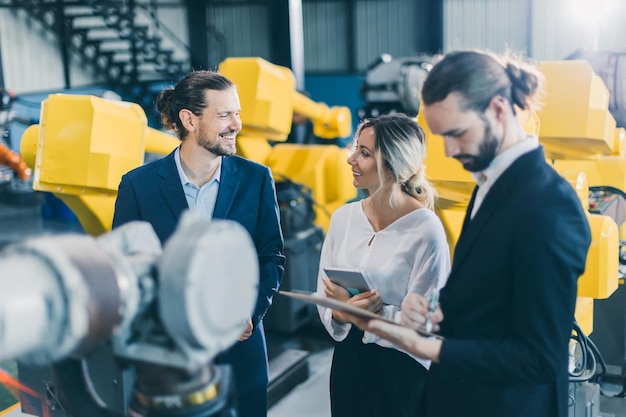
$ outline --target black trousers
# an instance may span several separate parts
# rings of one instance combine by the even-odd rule
[[[410,356],[391,348],[385,348],[375,344],[363,344],[361,340],[364,332],[353,326],[347,338],[343,341],[335,344],[330,379],[331,415],[336,417],[419,417],[423,415],[425,386],[428,370]]]

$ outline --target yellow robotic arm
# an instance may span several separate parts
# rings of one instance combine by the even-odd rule
[[[29,127],[23,135],[21,146],[21,156],[33,171],[33,185],[36,190],[50,192],[60,198],[77,216],[85,231],[92,235],[99,235],[111,230],[115,199],[121,176],[132,169],[143,164],[145,152],[167,154],[180,143],[177,138],[148,127],[146,115],[138,104],[108,100],[93,96],[52,94],[42,104],[40,124]],[[351,174],[344,151],[334,146],[291,147],[284,145],[272,148],[267,140],[284,141],[290,130],[294,110],[305,115],[314,122],[316,135],[324,137],[349,136],[351,129],[350,110],[345,107],[328,107],[323,104],[314,102],[296,91],[294,77],[289,69],[273,65],[259,58],[228,58],[219,69],[238,85],[242,106],[243,129],[238,138],[239,153],[248,158],[268,165],[274,172],[306,185],[313,190],[313,197],[319,205],[316,209],[319,225],[327,226],[329,213],[356,195],[351,183]]]
[[[24,160],[33,170],[33,186],[36,190],[50,192],[62,200],[77,216],[85,231],[92,235],[101,235],[111,229],[115,200],[119,183],[122,175],[143,163],[145,152],[167,153],[178,145],[178,139],[147,126],[147,119],[139,104],[108,100],[93,96],[52,94],[42,104],[40,124],[30,126],[23,135],[21,143],[21,153]]]
[[[322,103],[315,102],[296,90],[294,74],[287,68],[274,65],[260,58],[228,58],[219,65],[218,71],[233,81],[238,87],[242,110],[241,115],[243,128],[237,139],[238,154],[268,166],[277,178],[285,177],[295,182],[303,184],[310,188],[315,202],[316,224],[327,230],[331,214],[337,208],[356,196],[356,191],[352,185],[352,176],[350,166],[346,163],[347,155],[346,150],[333,145],[268,144],[268,140],[283,142],[289,133],[294,112],[304,115],[312,121],[315,136],[325,138],[348,137],[351,133],[351,113],[347,107],[329,107]]]

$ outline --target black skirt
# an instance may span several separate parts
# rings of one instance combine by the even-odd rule
[[[425,367],[406,354],[391,348],[385,348],[375,344],[362,344],[363,332],[353,326],[345,341],[335,343],[330,379],[331,412],[333,417],[419,417],[423,415],[424,403],[424,390],[428,372]]]

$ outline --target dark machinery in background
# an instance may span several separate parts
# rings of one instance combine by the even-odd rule
[[[276,177],[277,198],[279,205],[281,220],[285,242],[285,253],[290,264],[286,269],[281,288],[295,289],[312,292],[316,291],[317,277],[321,247],[324,237],[323,229],[315,226],[314,201],[311,190],[303,184],[296,183],[285,177]],[[269,330],[289,334],[294,332],[309,322],[317,313],[314,306],[309,303],[301,302],[285,297],[276,297],[264,320],[265,327]]]
[[[626,212],[626,134],[623,128],[626,124],[626,53],[583,53],[570,57],[576,60],[540,63],[540,68],[546,77],[548,93],[544,108],[536,114],[519,114],[526,130],[537,134],[555,168],[573,185],[586,209],[594,238],[588,257],[586,272],[579,280],[579,290],[571,348],[571,396],[570,417],[593,417],[598,415],[602,382],[615,381],[624,385],[624,390],[615,396],[624,396],[626,391],[626,291],[623,284],[626,265],[624,244]],[[361,92],[368,104],[359,110],[359,117],[375,116],[387,112],[401,112],[420,117],[418,113],[421,87],[435,57],[413,57],[394,59],[384,55],[370,67]],[[443,223],[452,250],[457,241],[466,208],[475,182],[456,162],[444,157],[442,139],[433,138],[424,121],[420,119],[428,137],[427,173],[440,194],[437,212]]]
[[[10,132],[9,125],[15,118],[13,107],[16,97],[13,93],[0,88],[0,221],[2,225],[2,232],[0,236],[0,247],[18,236],[28,235],[30,231],[40,230],[40,221],[32,221],[33,217],[38,216],[42,200],[41,195],[33,190],[32,183],[32,172],[22,159],[20,154],[10,147]]]
[[[404,57],[393,59],[389,54],[383,54],[369,66],[365,82],[362,84],[360,94],[367,104],[358,110],[358,115],[360,119],[377,116],[393,112],[402,112],[414,117],[419,113],[421,88],[428,72],[432,66],[432,57],[428,56]]]
[[[151,226],[144,222],[133,222],[97,238],[82,234],[66,234],[33,238],[7,247],[0,254],[0,330],[0,360],[17,359],[21,365],[20,378],[45,394],[43,403],[33,406],[31,413],[56,416],[113,416],[180,417],[237,416],[229,367],[213,365],[212,358],[235,342],[243,331],[257,296],[258,264],[253,242],[243,227],[233,221],[212,221],[190,211],[182,219],[174,235],[163,248]],[[51,376],[49,381],[41,378],[43,370]],[[30,402],[22,397],[22,404]]]

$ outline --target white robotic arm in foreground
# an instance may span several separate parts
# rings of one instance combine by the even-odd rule
[[[218,369],[211,365],[213,358],[236,341],[244,330],[256,298],[258,275],[257,257],[252,241],[244,228],[232,221],[212,221],[187,212],[175,233],[163,248],[148,222],[132,222],[96,239],[87,235],[69,234],[36,238],[13,245],[0,252],[0,360],[13,359],[25,364],[38,365],[58,364],[69,358],[79,360],[86,391],[95,403],[107,410],[107,392],[99,392],[101,374],[90,376],[90,358],[105,350],[120,367],[132,369],[135,403],[160,415],[188,410],[190,416],[218,415],[211,404],[226,384]],[[127,415],[130,410],[116,409],[113,415]]]

